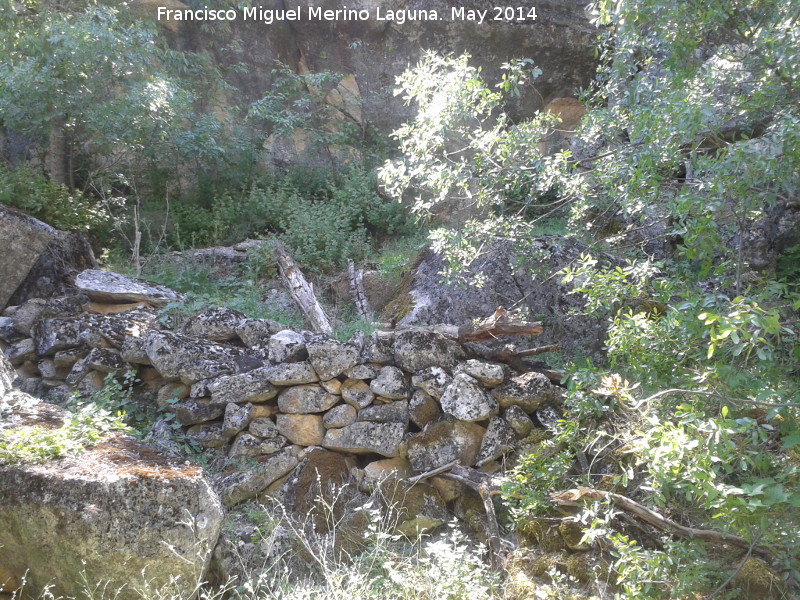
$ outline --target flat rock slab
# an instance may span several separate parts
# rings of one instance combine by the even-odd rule
[[[76,287],[85,292],[93,301],[114,304],[122,303],[145,302],[155,307],[161,308],[172,302],[179,302],[186,300],[184,296],[166,287],[150,282],[107,271],[89,269],[80,273],[75,280]]]
[[[83,597],[82,575],[90,582],[108,582],[108,590],[120,590],[118,600],[141,599],[140,591],[147,585],[156,588],[172,584],[176,597],[191,597],[204,574],[220,531],[223,516],[220,502],[199,467],[171,459],[124,436],[116,436],[74,458],[56,460],[40,465],[0,466],[0,563],[12,573],[27,580],[26,590],[37,596],[47,585],[56,597]]]

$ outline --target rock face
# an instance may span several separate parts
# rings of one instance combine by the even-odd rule
[[[80,235],[60,231],[34,218],[0,204],[0,246],[3,250],[3,259],[0,265],[0,310],[9,304],[18,305],[33,297],[48,297],[56,293],[63,293],[76,273],[88,267],[96,267],[96,262],[90,246]]]
[[[79,457],[52,461],[42,466],[0,466],[0,564],[19,577],[25,576],[30,590],[40,590],[52,583],[55,596],[82,597],[81,573],[91,582],[109,582],[109,590],[121,589],[119,599],[142,598],[137,591],[145,589],[146,585],[171,587],[179,597],[190,597],[203,577],[222,524],[221,504],[199,467],[170,462],[162,455],[121,435],[87,451]]]

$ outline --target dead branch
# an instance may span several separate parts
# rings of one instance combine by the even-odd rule
[[[684,526],[626,497],[612,492],[584,487],[551,493],[550,497],[555,503],[561,506],[579,506],[584,499],[595,500],[611,499],[616,507],[632,514],[639,519],[659,530],[668,532],[679,537],[690,539],[695,539],[714,544],[725,545],[732,545],[770,558],[772,554],[768,547],[755,545],[743,538],[713,530],[699,529]]]
[[[316,332],[332,335],[333,331],[328,318],[319,303],[314,293],[313,286],[305,277],[281,243],[275,242],[275,254],[281,279],[293,298],[308,320],[312,328]]]
[[[349,292],[357,313],[359,317],[367,321],[371,320],[371,313],[367,297],[364,286],[362,269],[356,269],[353,259],[348,259]]]

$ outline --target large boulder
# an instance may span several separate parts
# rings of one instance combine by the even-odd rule
[[[50,585],[54,596],[85,597],[84,583],[106,585],[121,600],[147,598],[149,589],[168,588],[175,597],[190,598],[203,578],[222,525],[222,506],[200,467],[169,458],[125,436],[117,435],[75,457],[54,460],[38,465],[0,465],[0,564],[19,579],[25,578],[28,591],[36,595]],[[55,407],[44,404],[26,407],[26,424],[31,425],[32,413],[40,414],[36,424],[47,427],[61,426],[50,414]]]
[[[86,268],[96,267],[96,261],[90,246],[83,236],[58,230],[34,218],[13,209],[0,205],[0,246],[3,250],[3,259],[0,263],[0,310],[9,304],[18,305],[33,297],[47,297],[63,292],[69,287],[75,274]]]
[[[184,301],[184,296],[166,287],[150,282],[107,271],[89,269],[80,273],[75,280],[76,287],[85,293],[94,301],[106,303],[129,303],[144,302],[155,307],[163,307],[170,303]]]

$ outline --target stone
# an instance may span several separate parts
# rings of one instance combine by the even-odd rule
[[[372,363],[382,365],[389,365],[394,364],[394,351],[390,342],[378,336],[377,332],[373,332],[365,342],[361,352],[361,357],[368,363]]]
[[[207,422],[212,421],[222,416],[225,410],[225,406],[217,404],[205,399],[194,399],[174,404],[168,409],[174,413],[178,423],[185,426],[194,425]],[[228,440],[234,433],[229,433],[223,429],[223,436]]]
[[[301,334],[291,330],[283,330],[270,337],[268,345],[268,356],[270,361],[274,363],[283,363],[304,360],[308,358],[305,339]]]
[[[462,421],[481,421],[498,414],[499,408],[497,400],[481,387],[475,379],[464,373],[458,373],[440,401],[443,412],[449,414]]]
[[[5,356],[0,355],[0,405],[4,397],[12,391],[13,387],[13,383],[16,378],[16,374],[12,365]]]
[[[320,382],[320,385],[329,393],[336,395],[341,395],[341,390],[342,382],[337,379],[333,379],[329,380]]]
[[[220,422],[214,422],[212,423],[203,423],[189,427],[186,434],[189,439],[199,444],[205,448],[218,448],[227,445],[231,437],[224,434],[224,425]]]
[[[544,404],[535,411],[534,416],[541,426],[551,431],[556,432],[559,426],[559,422],[563,417],[563,413],[552,405]]]
[[[41,298],[33,298],[16,307],[10,318],[16,330],[23,335],[27,337],[31,337],[33,332],[33,326],[42,314],[48,302]]]
[[[428,482],[437,489],[445,502],[450,503],[462,497],[467,493],[468,488],[461,483],[445,477],[436,476],[429,479]]]
[[[486,430],[475,423],[447,419],[428,425],[423,431],[411,436],[408,442],[408,458],[415,471],[421,473],[429,471],[455,461],[464,466],[474,466]]]
[[[85,309],[87,313],[106,315],[120,314],[139,308],[146,308],[150,306],[146,303],[142,302],[125,303],[113,304],[109,304],[93,302],[86,303]]]
[[[369,406],[358,412],[358,421],[385,423],[400,423],[407,427],[409,420],[409,410],[407,401],[395,401],[385,404],[375,405]]]
[[[124,361],[135,364],[146,365],[151,365],[151,361],[147,354],[144,342],[144,338],[139,336],[126,336],[121,347],[121,356]]]
[[[522,438],[526,437],[530,434],[534,424],[531,418],[517,405],[511,405],[504,411],[502,416],[514,431],[518,437]]]
[[[88,354],[88,350],[83,348],[74,348],[57,352],[56,352],[53,358],[54,365],[59,368],[70,368],[79,360],[85,358]]]
[[[436,488],[426,482],[418,482],[414,484],[399,480],[392,479],[382,486],[383,492],[390,507],[390,522],[395,521],[395,532],[411,539],[415,539],[422,535],[430,532],[446,523],[450,518],[443,498]],[[387,487],[391,487],[391,491],[387,491]]]
[[[411,477],[415,474],[408,460],[402,457],[396,457],[369,462],[364,468],[365,480],[370,488],[390,477],[394,477],[400,479],[406,479]]]
[[[284,413],[297,414],[303,414],[324,412],[333,407],[340,399],[340,398],[326,392],[321,386],[312,384],[292,387],[283,389],[278,396],[278,406],[280,411]]]
[[[211,342],[168,332],[151,330],[147,334],[143,345],[151,364],[167,379],[179,379],[184,383],[190,385],[200,380],[234,373],[239,370],[238,361],[243,358],[243,352],[239,349],[222,346]]]
[[[313,383],[318,382],[319,378],[309,362],[296,362],[294,363],[283,363],[258,369],[258,375],[266,379],[275,386],[289,386]]]
[[[465,373],[480,382],[484,387],[493,388],[503,383],[505,376],[504,370],[501,364],[472,359],[459,364],[456,369],[456,373],[461,372]]]
[[[438,420],[441,415],[440,407],[437,401],[430,395],[422,390],[416,390],[413,395],[409,403],[409,416],[411,421],[418,427],[422,429],[429,424]]]
[[[490,421],[483,439],[481,445],[476,461],[477,466],[482,466],[485,464],[513,451],[517,436],[506,420],[500,417],[493,417]]]
[[[356,365],[359,360],[359,354],[352,346],[328,339],[307,343],[307,348],[310,362],[320,379],[325,380],[333,379],[345,371]]]
[[[247,318],[243,313],[226,307],[214,307],[200,312],[189,318],[183,326],[182,333],[189,336],[205,338],[212,341],[221,342],[229,341],[238,338],[237,331]]]
[[[326,432],[321,415],[303,414],[278,414],[276,418],[277,431],[292,443],[301,446],[318,446],[322,444]]]
[[[350,425],[356,421],[357,416],[357,412],[355,408],[348,404],[344,404],[333,407],[323,416],[323,423],[326,429],[339,428]]]
[[[228,458],[245,458],[263,455],[269,455],[277,453],[286,446],[287,439],[279,434],[267,440],[256,437],[246,432],[242,432],[237,435],[229,451]]]
[[[0,317],[0,340],[8,344],[12,344],[19,341],[25,337],[25,336],[18,331],[15,327],[13,321],[10,317]]]
[[[163,410],[176,403],[189,397],[190,388],[184,384],[176,383],[169,383],[160,387],[157,393],[157,397],[156,401],[159,409]]]
[[[358,410],[370,405],[374,399],[374,394],[368,385],[364,381],[353,379],[349,379],[341,384],[341,395],[343,400]]]
[[[41,357],[53,355],[58,351],[77,347],[81,344],[79,335],[86,329],[87,322],[81,318],[69,317],[67,318],[60,318],[44,319],[37,322],[33,329],[33,337],[36,347],[36,354]]]
[[[501,407],[505,408],[516,405],[529,414],[535,412],[541,405],[559,402],[561,397],[560,389],[553,385],[545,375],[537,372],[530,372],[512,378],[492,391],[492,395],[497,399]]]
[[[344,372],[345,378],[354,379],[369,380],[378,377],[378,371],[372,366],[368,364],[358,364]]]
[[[314,448],[307,452],[283,488],[283,504],[297,515],[301,515],[304,520],[311,519],[317,532],[324,533],[331,529],[330,517],[338,521],[342,516],[344,495],[341,491],[348,480],[353,461],[344,455],[319,448]],[[327,505],[321,506],[320,500]],[[335,514],[330,513],[331,508]]]
[[[156,308],[164,308],[167,304],[185,301],[185,296],[174,291],[164,286],[112,272],[89,269],[80,273],[75,280],[75,286],[80,290],[86,293],[93,301],[112,304],[140,302],[144,302]]]
[[[393,400],[403,400],[408,399],[410,395],[406,381],[403,373],[399,368],[391,366],[384,366],[379,372],[377,378],[371,381],[370,388],[374,394]]]
[[[406,428],[402,423],[385,423],[357,422],[348,426],[337,429],[329,429],[325,434],[322,446],[328,449],[343,452],[348,452],[356,454],[376,453],[388,457],[395,457],[400,455]]]
[[[246,470],[223,474],[215,480],[215,488],[218,490],[223,503],[227,507],[231,507],[256,496],[274,482],[293,470],[299,462],[293,448],[287,448],[276,454],[264,457],[254,457],[254,464],[249,464]]]
[[[253,419],[266,418],[273,417],[278,414],[278,407],[268,404],[253,404]]]
[[[437,366],[433,366],[414,373],[412,377],[412,384],[436,399],[441,398],[447,388],[452,382],[452,377],[443,369]]]
[[[116,350],[101,348],[93,348],[84,360],[87,367],[100,372],[108,374],[123,374],[127,371],[132,370],[132,366],[124,362],[119,354]]]
[[[79,334],[78,339],[79,344],[91,348],[111,348],[112,346],[100,333],[87,329],[86,329]]]
[[[247,428],[252,420],[253,405],[248,403],[241,405],[233,403],[228,403],[225,407],[224,412],[223,427],[224,435],[233,436]]]
[[[218,403],[239,403],[243,402],[258,403],[264,402],[275,398],[279,392],[278,388],[274,386],[267,380],[259,376],[257,370],[235,375],[230,375],[221,377],[208,384],[208,390],[213,400]]]
[[[192,597],[203,579],[221,528],[223,514],[219,499],[205,478],[202,468],[162,454],[125,436],[115,436],[74,458],[68,457],[38,465],[2,466],[0,472],[0,565],[14,574],[24,575],[26,592],[37,597],[46,588],[56,597],[85,597],[83,581],[103,583],[120,600],[141,599],[139,590],[168,589],[178,597]]]
[[[435,366],[440,366],[451,370],[465,354],[458,343],[435,332],[409,330],[411,331],[403,331],[396,335],[394,345],[394,356],[397,366],[408,372],[415,372]]]
[[[249,347],[257,347],[268,348],[271,336],[283,330],[283,326],[279,323],[275,321],[264,319],[257,319],[245,318],[239,324],[235,332],[244,344]]]
[[[34,340],[30,338],[26,338],[9,346],[4,353],[5,358],[14,366],[18,366],[29,360],[35,360],[37,356]]]
[[[250,422],[248,429],[249,433],[260,438],[271,438],[279,434],[275,423],[271,418],[263,417],[254,417]]]
[[[100,372],[88,369],[84,377],[82,377],[75,387],[75,391],[84,395],[91,395],[104,389],[106,383],[105,380],[106,376]]]

